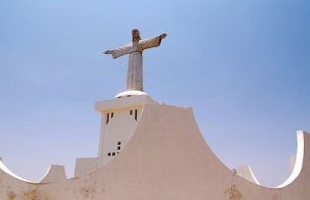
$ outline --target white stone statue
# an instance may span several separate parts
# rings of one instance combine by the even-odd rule
[[[132,42],[121,47],[114,49],[105,51],[104,53],[107,54],[112,54],[113,58],[115,59],[119,57],[124,55],[129,54],[128,72],[127,77],[127,90],[134,90],[143,91],[143,65],[142,54],[143,50],[154,47],[156,47],[160,46],[162,39],[164,39],[167,35],[166,33],[159,35],[159,36],[147,39],[141,39],[139,30],[137,29],[133,29],[132,32]]]

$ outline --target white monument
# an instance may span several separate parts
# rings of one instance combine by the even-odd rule
[[[143,110],[143,106],[147,104],[158,104],[148,96],[143,90],[143,59],[142,52],[146,49],[159,46],[161,42],[168,34],[162,34],[153,38],[141,40],[139,29],[132,29],[132,42],[116,49],[104,51],[107,54],[112,54],[114,59],[124,55],[129,54],[129,58],[127,78],[127,87],[125,91],[116,95],[117,99],[99,102],[95,103],[95,110],[102,113],[102,117],[99,147],[99,153],[98,157],[92,158],[81,158],[77,159],[77,163],[75,171],[75,177],[100,165],[105,164],[115,157],[122,149],[134,133]]]
[[[121,47],[112,50],[108,50],[103,53],[109,54],[113,54],[112,55],[114,59],[124,55],[129,54],[129,58],[127,78],[127,90],[124,92],[117,95],[116,97],[120,97],[129,95],[146,94],[143,91],[143,58],[142,54],[144,50],[150,48],[160,46],[162,39],[166,38],[166,34],[162,34],[156,37],[148,39],[141,39],[139,29],[132,29],[132,42]]]
[[[297,131],[298,147],[291,176],[284,183],[276,188],[268,188],[260,185],[249,166],[245,166],[232,170],[228,169],[213,153],[203,138],[198,128],[191,108],[186,108],[159,104],[143,92],[142,69],[142,51],[147,48],[158,46],[166,34],[147,40],[140,40],[139,31],[133,30],[133,36],[139,38],[121,48],[105,51],[115,57],[129,53],[129,62],[127,90],[119,95],[114,99],[95,103],[95,110],[101,113],[102,117],[98,157],[92,158],[78,158],[76,164],[75,178],[66,179],[63,166],[52,165],[40,182],[30,182],[15,175],[0,161],[0,200],[99,200],[103,199],[114,200],[124,199],[129,200],[169,200],[173,199],[180,200],[283,200],[308,200],[310,196],[310,135],[303,131]]]

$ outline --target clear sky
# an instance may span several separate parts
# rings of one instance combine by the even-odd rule
[[[249,164],[261,182],[269,186],[274,186],[284,181],[289,175],[289,157],[296,152],[296,129],[310,130],[310,0],[197,0],[189,1],[169,0],[145,1],[141,0],[115,1],[93,0],[89,1],[71,0],[32,0],[24,1],[13,0],[7,1],[1,0],[0,5],[0,155],[11,170],[26,179],[37,180],[41,178],[50,164],[65,164],[68,176],[72,176],[76,157],[88,157],[97,156],[100,124],[100,114],[95,112],[93,108],[95,101],[110,99],[125,88],[125,81],[127,69],[127,56],[114,60],[100,52],[130,42],[132,29],[139,27],[142,37],[150,37],[166,32],[168,36],[159,48],[144,52],[144,67],[145,89],[155,100],[168,104],[193,107],[200,128],[207,142],[216,154],[230,169],[243,164]]]

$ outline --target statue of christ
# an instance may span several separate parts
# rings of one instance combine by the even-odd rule
[[[143,91],[143,63],[142,54],[143,50],[154,47],[156,47],[160,46],[162,39],[163,39],[168,35],[164,33],[164,34],[159,35],[159,36],[147,39],[141,39],[139,30],[137,29],[133,29],[132,32],[132,42],[121,47],[114,49],[105,51],[104,53],[107,54],[112,54],[113,58],[115,59],[119,57],[124,55],[129,54],[129,58],[127,78],[127,90],[134,90]]]

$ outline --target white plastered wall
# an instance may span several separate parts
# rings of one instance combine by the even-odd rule
[[[310,170],[310,161],[309,157],[310,147],[310,136],[302,131],[298,131],[298,141],[299,149],[297,158],[302,157],[301,169],[291,182],[280,188],[267,188],[248,181],[234,174],[221,163],[205,142],[196,125],[191,109],[160,105],[146,105],[144,109],[136,130],[128,143],[121,153],[108,163],[103,165],[91,172],[86,173],[78,177],[55,183],[38,184],[30,183],[13,176],[0,164],[0,200],[73,200],[101,199],[118,200],[122,199],[133,200],[157,199],[166,200],[176,199],[181,200],[193,199],[198,200],[204,200],[208,199],[219,200],[308,200],[310,195]]]
[[[75,176],[78,176],[82,174],[93,170],[99,166],[106,164],[119,154],[124,147],[128,142],[132,136],[136,128],[139,121],[145,105],[154,104],[158,104],[147,95],[137,95],[135,96],[125,96],[112,100],[97,102],[95,105],[95,110],[101,113],[102,116],[101,121],[101,125],[99,145],[98,157],[92,158],[78,158],[76,162]]]
[[[100,142],[99,156],[100,164],[105,164],[115,157],[121,151],[125,144],[127,144],[129,140],[137,126],[138,120],[140,119],[140,115],[142,111],[142,106],[135,106],[137,107],[128,108],[117,110],[112,110],[103,113],[102,119],[103,129],[101,132],[102,136],[101,135],[102,140]],[[108,119],[109,114],[109,121]]]

